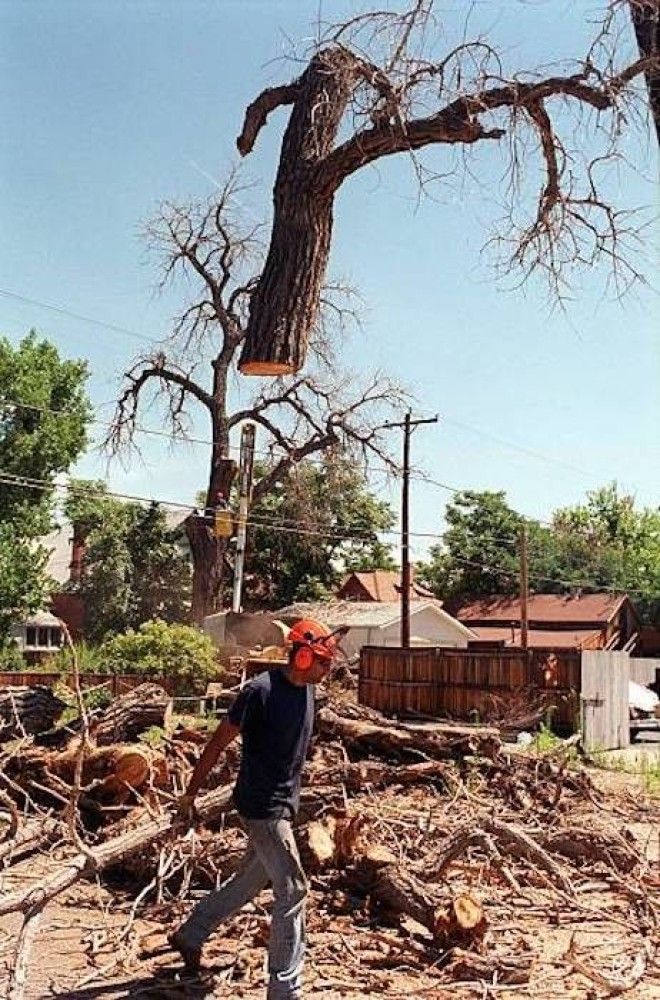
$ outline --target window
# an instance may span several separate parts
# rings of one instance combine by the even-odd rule
[[[35,647],[37,643],[37,639],[36,634],[37,631],[35,627],[26,627],[26,647]]]
[[[49,644],[49,629],[45,627],[40,627],[38,630],[38,646],[42,648],[47,648]]]

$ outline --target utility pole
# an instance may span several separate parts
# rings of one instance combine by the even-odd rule
[[[240,452],[239,493],[239,509],[237,527],[232,603],[232,611],[236,613],[241,612],[242,598],[242,590],[246,544],[248,511],[252,493],[256,426],[253,422],[245,421],[242,426]]]
[[[410,648],[410,596],[411,574],[409,548],[409,492],[410,470],[410,441],[414,428],[424,424],[434,424],[438,422],[438,416],[431,418],[413,420],[410,410],[406,415],[404,421],[388,423],[383,426],[402,428],[404,432],[403,447],[403,467],[402,490],[401,561],[401,646],[405,649]]]
[[[527,528],[524,523],[520,529],[520,608],[521,630],[521,645],[523,650],[528,650],[528,593],[529,589],[528,580],[528,559],[527,536]]]

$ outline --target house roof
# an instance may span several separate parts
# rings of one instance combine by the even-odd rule
[[[396,570],[392,571],[379,569],[374,571],[354,572],[348,575],[344,580],[338,592],[339,597],[351,579],[357,579],[371,600],[375,602],[394,602],[399,599],[401,588],[401,573]],[[411,593],[420,597],[433,599],[432,593],[413,579],[411,585]]]
[[[623,603],[630,599],[624,594],[591,594],[571,595],[549,594],[530,595],[528,602],[528,619],[530,623],[544,623],[558,625],[582,625],[587,624],[604,627],[614,618]],[[520,598],[494,596],[465,603],[456,611],[456,617],[465,623],[506,624],[520,621]]]
[[[58,627],[62,624],[61,620],[50,612],[45,610],[40,610],[26,617],[20,624],[29,627]]]
[[[556,630],[528,629],[528,648],[553,648],[574,649],[591,648],[597,643],[601,636],[601,630],[586,629]],[[508,647],[521,645],[521,635],[519,627],[512,631],[511,627],[495,626],[479,626],[473,625],[472,630],[479,641],[502,642]]]
[[[384,628],[400,620],[401,614],[400,600],[372,602],[338,601],[307,603],[295,603],[277,611],[276,618],[284,619],[310,618],[333,627],[339,626]],[[458,621],[442,609],[440,602],[432,599],[410,600],[410,618],[429,608],[464,635],[470,638],[474,637],[472,630]]]

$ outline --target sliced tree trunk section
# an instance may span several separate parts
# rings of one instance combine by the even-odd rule
[[[165,727],[171,714],[172,702],[170,697],[159,684],[144,683],[114,700],[104,712],[100,720],[92,726],[91,737],[98,746],[134,740],[143,732],[153,726]]]
[[[321,183],[319,164],[332,149],[356,78],[356,60],[352,54],[339,47],[318,52],[296,84],[264,92],[248,110],[237,148],[244,155],[249,152],[269,112],[279,105],[293,103],[293,109],[284,135],[274,193],[274,216],[269,250],[257,289],[251,300],[247,334],[239,364],[240,372],[250,375],[283,375],[298,371],[304,364],[309,337],[317,318],[322,287],[328,261],[332,233],[334,189]]]

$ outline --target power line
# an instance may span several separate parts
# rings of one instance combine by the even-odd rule
[[[579,467],[547,455],[494,434],[488,431],[465,422],[443,415],[443,422],[484,437],[515,451],[551,465],[564,468],[583,479],[598,482],[602,477]],[[153,338],[133,330],[92,317],[83,315],[64,307],[57,306],[4,289],[0,289],[0,295],[85,322],[153,344],[163,343],[166,337]],[[192,443],[208,443],[189,438]],[[159,433],[154,431],[140,431],[144,433]],[[452,489],[443,484],[443,488]],[[166,432],[160,432],[163,437]]]
[[[111,491],[81,489],[74,484],[54,483],[34,477],[19,477],[0,469],[0,484],[28,489],[39,490],[46,488],[84,493],[88,496],[109,497],[142,503],[155,504],[165,507],[187,510],[191,513],[197,512],[198,508],[193,505],[175,501],[166,501],[151,497],[145,497]],[[340,541],[356,541],[373,542],[373,536],[360,536],[353,534],[341,534],[298,527],[290,527],[279,524],[268,525],[269,531],[314,537],[322,537]],[[534,582],[547,583],[568,588],[582,587],[598,593],[620,593],[622,589],[612,586],[607,586],[588,580],[566,580],[534,574],[529,577]],[[452,559],[460,564],[496,573],[516,579],[519,573],[500,566],[452,556]],[[245,522],[250,527],[265,527],[255,519],[253,515]],[[442,536],[424,533],[410,532],[410,536],[442,538]],[[644,591],[633,588],[626,588],[626,593],[643,595]],[[375,534],[399,536],[396,531],[382,530]]]
[[[153,338],[141,333],[119,325],[77,313],[65,307],[58,306],[31,298],[5,289],[0,289],[0,295],[9,298],[53,312],[60,315],[107,329],[137,339],[153,344],[161,343],[166,338]]]

